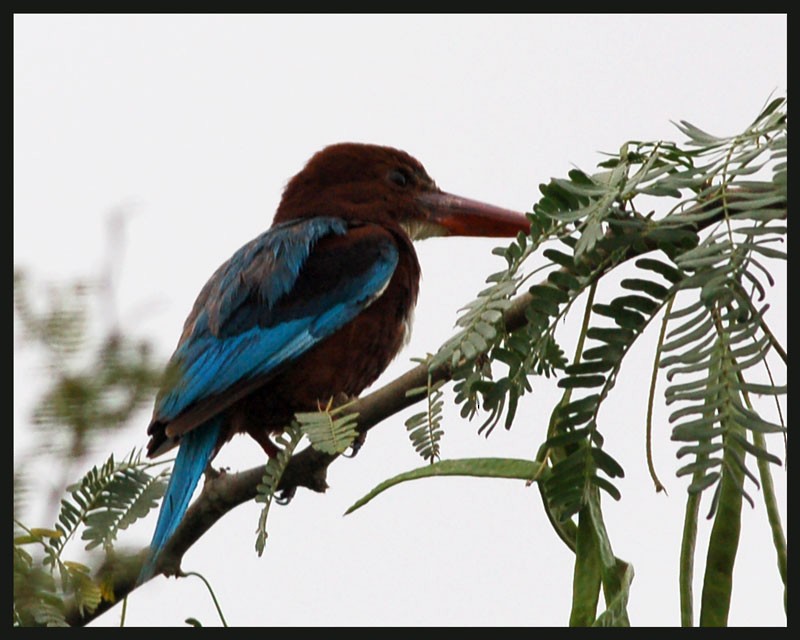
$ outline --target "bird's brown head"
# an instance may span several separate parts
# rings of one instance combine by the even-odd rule
[[[496,237],[513,237],[519,232],[529,232],[529,221],[520,213],[447,193],[439,189],[420,162],[405,152],[391,147],[354,143],[341,143],[326,147],[312,156],[302,171],[293,177],[287,185],[274,220],[275,224],[294,219],[321,216],[329,216],[374,223],[392,227],[400,226],[411,239],[448,235]]]

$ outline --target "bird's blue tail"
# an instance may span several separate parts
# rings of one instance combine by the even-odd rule
[[[161,507],[155,531],[151,542],[148,556],[137,580],[137,584],[142,584],[154,575],[159,554],[182,520],[198,482],[213,455],[219,436],[223,420],[218,417],[185,434],[181,440],[178,453]]]

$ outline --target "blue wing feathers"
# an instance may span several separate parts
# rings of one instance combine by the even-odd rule
[[[158,399],[157,414],[161,420],[171,420],[197,401],[223,392],[238,382],[267,374],[277,367],[295,358],[351,320],[381,292],[390,279],[398,260],[397,248],[388,242],[381,245],[364,269],[354,277],[337,281],[336,286],[312,298],[278,308],[291,291],[314,244],[327,234],[341,235],[347,230],[343,221],[333,218],[316,218],[311,220],[280,225],[240,249],[210,280],[207,304],[195,309],[193,331],[182,339],[173,357],[180,366],[181,375],[176,385]],[[253,288],[260,294],[253,299]]]
[[[270,308],[291,289],[307,257],[319,239],[330,234],[343,235],[347,229],[343,221],[336,218],[316,218],[300,222],[295,221],[275,226],[239,249],[223,267],[216,281],[216,298],[220,303],[211,309],[211,321],[213,326],[220,327],[245,303],[252,292],[242,282],[257,282],[260,301]]]

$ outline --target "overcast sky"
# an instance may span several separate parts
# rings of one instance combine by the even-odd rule
[[[359,141],[398,146],[418,158],[443,190],[526,212],[538,198],[538,185],[577,166],[587,171],[629,139],[684,141],[671,121],[686,120],[717,135],[741,132],[773,95],[787,95],[786,15],[440,15],[430,16],[302,15],[16,15],[14,34],[14,263],[40,282],[95,277],[108,263],[108,219],[113,211],[125,211],[121,250],[110,257],[117,271],[115,317],[126,332],[151,340],[166,362],[198,291],[217,266],[269,224],[285,183],[316,150],[336,141]],[[359,456],[332,465],[326,495],[301,490],[288,508],[272,507],[266,553],[259,559],[254,548],[259,505],[244,505],[228,515],[185,555],[183,569],[201,572],[212,582],[230,625],[503,625],[566,626],[569,618],[573,556],[555,535],[543,512],[537,489],[511,480],[439,479],[401,485],[345,518],[345,509],[385,478],[421,465],[402,424],[413,408],[372,430]],[[643,425],[652,350],[642,345],[642,371],[624,371],[600,424],[608,449],[625,467],[621,502],[603,501],[613,551],[635,567],[629,610],[633,625],[679,625],[677,565],[687,482],[674,476],[677,465],[666,419],[655,428],[656,467],[670,494],[655,494],[645,466]],[[412,340],[375,386],[389,381],[411,366],[410,358],[435,351],[451,334],[458,309],[482,289],[486,276],[504,265],[490,250],[501,242],[482,239],[431,239],[417,246],[424,275]],[[736,561],[731,625],[784,625],[783,596],[762,504],[743,512],[742,552]],[[535,380],[510,433],[498,428],[487,440],[448,408],[443,457],[536,455],[557,390],[552,380]],[[128,598],[128,625],[182,626],[189,615],[209,626],[220,624],[201,581],[158,578]],[[30,353],[15,357],[15,456],[24,451],[37,370]],[[264,455],[255,443],[240,436],[214,462],[238,471],[261,463]],[[149,408],[138,424],[99,449],[93,464],[145,445]],[[775,301],[768,320],[785,346],[785,272],[776,266]],[[155,515],[124,534],[123,543],[145,546],[155,524]],[[774,469],[785,524],[785,471]],[[119,625],[120,606],[93,623],[102,627]],[[699,596],[703,555],[698,556],[696,592]]]

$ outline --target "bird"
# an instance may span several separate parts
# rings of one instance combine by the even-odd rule
[[[179,447],[138,584],[156,575],[159,555],[183,518],[201,476],[219,451],[237,433],[249,434],[270,458],[279,452],[271,437],[289,425],[296,412],[316,410],[335,397],[355,398],[378,378],[408,340],[413,311],[418,296],[421,268],[412,241],[437,236],[513,237],[530,231],[530,223],[524,214],[441,191],[418,160],[396,147],[344,141],[321,148],[286,184],[270,228],[238,249],[206,282],[188,315],[155,402],[148,429],[147,457],[153,458]]]

